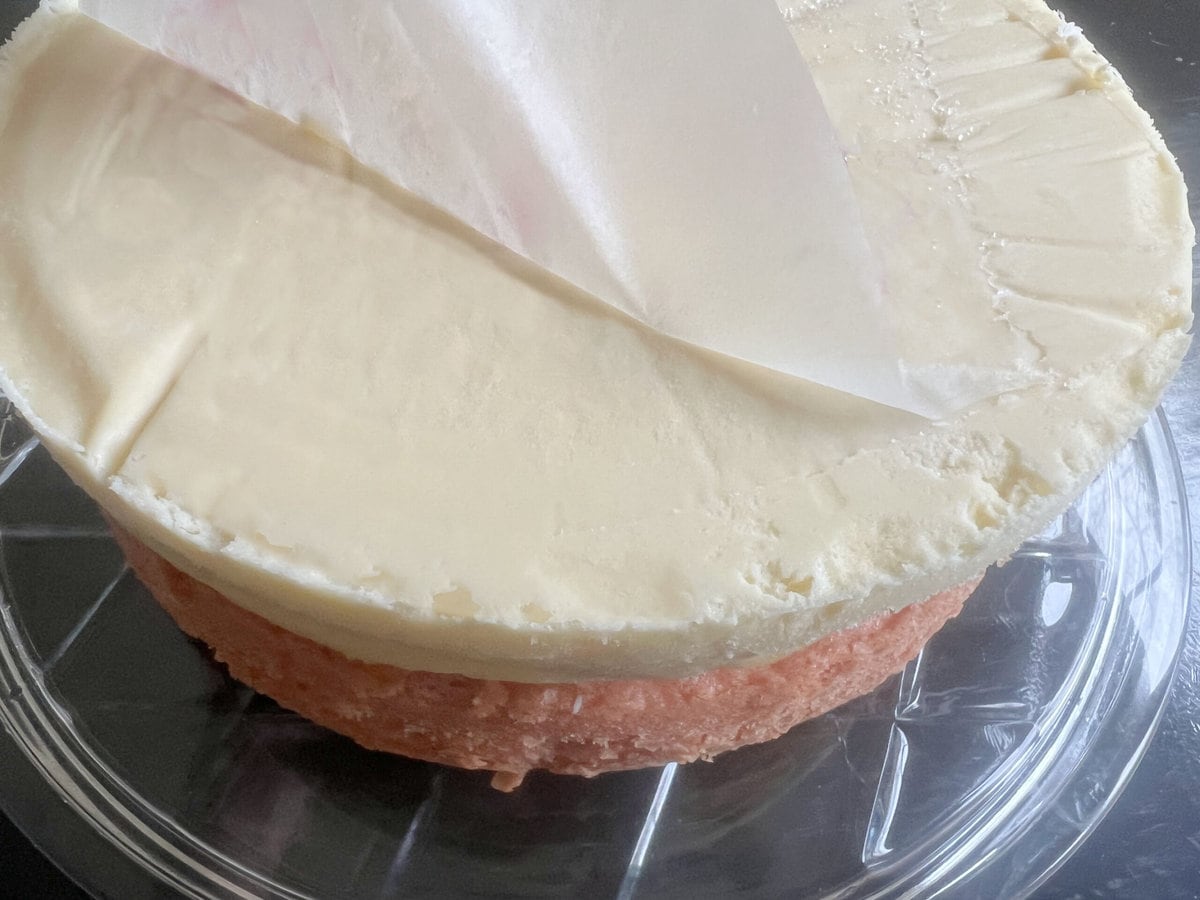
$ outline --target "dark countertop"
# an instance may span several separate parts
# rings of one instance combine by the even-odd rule
[[[1192,602],[1187,640],[1161,727],[1140,767],[1105,821],[1070,860],[1035,895],[1046,900],[1072,900],[1086,898],[1200,898],[1200,602]],[[1158,124],[1192,185],[1200,185],[1200,5],[1194,0],[1057,0],[1057,4],[1119,69]],[[10,821],[0,815],[0,894],[17,898],[83,898],[87,896],[30,845]],[[1200,353],[1195,346],[1164,402],[1183,464],[1190,510],[1200,515]],[[45,790],[45,815],[93,853],[105,854],[107,846],[88,833],[87,826],[38,783],[31,768],[29,791]],[[123,871],[131,892],[121,897],[170,897],[110,848],[111,867]],[[0,7],[0,33],[6,34],[30,4],[6,0]],[[1200,572],[1192,572],[1193,598],[1200,598]],[[1200,221],[1200,202],[1192,196],[1192,217]]]

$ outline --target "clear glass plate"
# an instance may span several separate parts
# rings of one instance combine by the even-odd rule
[[[903,673],[874,692],[772,742],[726,755],[711,763],[582,779],[537,774],[511,796],[491,791],[487,777],[370,752],[307,722],[231,680],[202,647],[181,634],[127,570],[93,504],[62,474],[0,396],[0,716],[9,739],[0,741],[0,769],[14,772],[25,756],[65,802],[109,842],[163,883],[192,897],[558,896],[567,893],[614,897],[780,896],[839,897],[1018,896],[1032,891],[1096,826],[1130,776],[1156,725],[1183,636],[1190,548],[1180,473],[1165,421],[1157,415],[1064,516],[987,577],[968,605]],[[65,861],[77,850],[16,797],[17,787],[0,773],[0,801],[45,851]],[[107,892],[105,866],[71,858],[69,868],[95,891]]]

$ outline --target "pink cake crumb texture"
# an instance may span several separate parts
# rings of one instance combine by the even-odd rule
[[[519,683],[426,672],[359,661],[270,623],[185,574],[119,528],[113,530],[135,573],[186,633],[207,643],[235,678],[315,722],[347,736],[367,748],[458,767],[494,771],[493,786],[512,791],[531,769],[585,775],[709,758],[737,747],[774,739],[795,726],[874,689],[914,657],[928,639],[958,612],[979,581],[958,586],[900,611],[830,635],[780,660],[755,667],[725,668],[678,680],[649,679],[546,684]]]

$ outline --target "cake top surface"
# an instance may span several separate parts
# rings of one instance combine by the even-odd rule
[[[41,13],[7,47],[0,82],[0,382],[71,474],[150,546],[250,610],[356,658],[436,671],[526,680],[675,675],[779,656],[828,633],[973,577],[1060,511],[1151,410],[1187,346],[1192,233],[1181,175],[1118,75],[1041,4],[1016,0],[955,3],[845,0],[791,15],[791,25],[837,127],[907,357],[994,381],[998,394],[938,423],[698,349],[653,332],[455,223],[322,141],[78,15]]]
[[[291,7],[284,24],[258,0],[55,0],[56,6],[71,4],[102,23],[252,101],[330,138],[383,177],[563,279],[658,331],[702,347],[931,417],[943,416],[988,393],[963,370],[953,382],[909,366],[898,356],[880,282],[838,139],[801,55],[771,0],[734,4],[660,4],[649,16],[641,0],[607,0],[602,5],[496,0],[484,5],[443,0],[345,0],[335,5],[301,2]]]

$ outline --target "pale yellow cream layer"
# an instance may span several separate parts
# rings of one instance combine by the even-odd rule
[[[776,657],[834,631],[975,576],[1060,511],[1151,410],[1188,344],[1191,229],[1179,170],[1118,76],[1039,3],[1016,0],[841,0],[791,14],[791,27],[820,84],[842,139],[908,356],[923,365],[974,365],[993,379],[999,395],[937,424],[682,345],[557,282],[373,176],[336,149],[78,16],[40,13],[7,48],[0,83],[0,382],[71,475],[154,548],[250,610],[356,658],[442,672],[533,681],[682,674]]]

